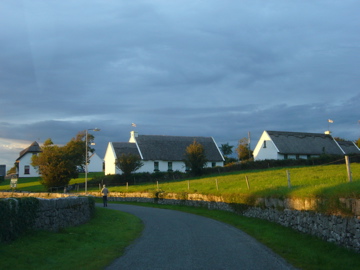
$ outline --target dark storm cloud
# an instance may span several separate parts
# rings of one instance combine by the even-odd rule
[[[0,2],[0,137],[27,141],[52,139],[57,143],[65,143],[81,130],[98,127],[103,129],[96,134],[98,151],[103,153],[108,141],[128,141],[132,121],[136,123],[140,134],[156,134],[214,136],[219,143],[234,142],[251,132],[255,141],[264,129],[296,131],[322,132],[328,128],[327,118],[335,120],[332,126],[335,136],[357,139],[359,135],[358,88],[360,81],[358,66],[360,55],[359,19],[360,4],[356,1],[240,1],[73,1],[53,1],[19,0]]]

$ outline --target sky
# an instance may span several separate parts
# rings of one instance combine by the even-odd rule
[[[7,164],[7,170],[12,167],[20,152],[34,141],[42,143],[50,137],[55,144],[65,144],[81,130],[100,128],[100,132],[88,131],[95,136],[95,149],[100,157],[104,156],[108,142],[127,142],[132,129],[144,135],[211,136],[219,145],[227,143],[236,147],[239,139],[250,136],[252,150],[264,130],[322,133],[330,128],[333,136],[356,141],[360,136],[360,90],[360,34],[360,0],[317,0],[313,1],[295,0],[249,1],[219,0],[135,0],[131,1],[119,0],[61,0],[2,0],[0,7],[0,164]]]

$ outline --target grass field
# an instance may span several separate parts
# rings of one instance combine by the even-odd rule
[[[347,171],[345,165],[314,166],[294,168],[283,168],[253,171],[242,171],[233,173],[214,175],[196,179],[196,178],[190,180],[162,182],[157,183],[149,183],[141,185],[132,185],[127,188],[124,186],[110,187],[110,191],[125,192],[155,192],[159,190],[164,192],[168,192],[183,193],[181,192],[208,194],[227,196],[234,194],[249,195],[279,197],[296,197],[300,198],[307,197],[345,197],[360,198],[360,163],[352,163],[351,166],[353,180],[350,184],[347,179]],[[291,188],[288,187],[287,169],[290,172]],[[246,180],[246,176],[248,180],[249,189]]]
[[[240,198],[245,198],[248,196],[269,197],[290,197],[305,198],[303,197],[332,198],[346,197],[353,198],[360,198],[360,163],[352,163],[351,166],[353,182],[348,182],[347,175],[347,171],[345,165],[329,165],[285,168],[251,171],[244,171],[208,176],[186,180],[162,182],[156,183],[145,183],[136,185],[108,186],[109,190],[115,192],[153,192],[196,193],[216,195],[226,197],[236,195]],[[18,180],[17,190],[41,192],[46,190],[40,183],[38,178],[22,178]],[[89,173],[88,177],[89,184],[88,191],[100,189],[90,185],[92,177],[104,175],[101,173]],[[71,180],[70,184],[81,183],[85,182],[84,174],[80,174],[79,178]],[[5,180],[0,186],[0,190],[9,190],[10,180]],[[288,187],[287,170],[290,174],[291,184],[291,188]],[[245,179],[248,178],[249,188]]]
[[[95,216],[91,221],[86,224],[74,227],[64,229],[57,233],[42,231],[33,231],[25,235],[10,243],[0,243],[0,269],[34,269],[41,270],[56,269],[61,270],[76,269],[97,270],[102,269],[116,258],[121,256],[128,245],[139,236],[143,228],[142,222],[135,216],[117,211],[101,208],[96,208]]]

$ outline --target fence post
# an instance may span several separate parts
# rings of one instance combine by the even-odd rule
[[[157,185],[157,192],[159,189],[159,185],[158,181],[156,181]]]
[[[219,190],[218,183],[218,179],[216,179],[216,186],[217,192]]]
[[[287,175],[288,187],[289,188],[291,188],[291,181],[290,174],[289,170],[286,170]]]
[[[190,181],[188,179],[187,183],[188,185],[188,191],[190,188]]]
[[[245,177],[248,190],[250,189],[250,185],[248,179],[248,178],[246,175]]]
[[[347,171],[348,179],[349,182],[352,182],[352,174],[350,164],[349,157],[347,154],[345,157]]]
[[[128,192],[128,182],[126,182],[126,189]]]

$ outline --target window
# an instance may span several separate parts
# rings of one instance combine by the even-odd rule
[[[172,162],[168,162],[168,171],[172,171],[173,170],[172,167]]]
[[[297,161],[298,160],[300,159],[300,155],[298,153],[296,156]]]
[[[25,165],[24,168],[24,174],[30,174],[30,166],[29,165]]]
[[[288,158],[288,154],[284,154],[284,159],[287,160]]]
[[[263,148],[266,148],[266,141],[264,141],[263,144]]]
[[[154,162],[154,171],[159,171],[159,162]]]
[[[216,167],[216,162],[212,162],[212,167]]]

